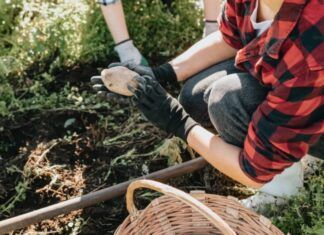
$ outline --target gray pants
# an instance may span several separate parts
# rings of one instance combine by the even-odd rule
[[[227,142],[239,147],[243,147],[244,140],[247,134],[248,126],[251,120],[252,115],[260,103],[264,101],[269,89],[263,86],[253,77],[249,74],[235,68],[233,59],[215,65],[195,75],[186,81],[180,94],[179,99],[185,110],[198,122],[203,126],[209,129],[216,129],[217,133]]]

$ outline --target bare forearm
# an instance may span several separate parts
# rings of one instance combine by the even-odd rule
[[[204,5],[204,10],[205,20],[214,21],[216,21],[220,12],[221,4],[221,0],[205,0],[203,1]]]
[[[242,170],[239,164],[239,154],[241,149],[233,145],[229,144],[224,141],[219,137],[213,134],[200,126],[195,126],[190,132],[187,139],[189,145],[210,163],[214,167],[226,175],[239,182],[245,185],[256,188],[259,188],[263,185],[253,181],[248,177],[245,174]]]
[[[118,2],[110,4],[106,6],[103,6],[102,4],[101,8],[102,12],[108,27],[116,44],[123,41],[130,38],[129,37],[123,9],[121,1],[116,1]]]
[[[190,48],[182,54],[174,59],[170,62],[177,76],[178,81],[183,81],[195,74],[215,64],[230,58],[235,57],[237,50],[229,46],[223,39],[221,33],[218,31],[204,38],[195,44]]]

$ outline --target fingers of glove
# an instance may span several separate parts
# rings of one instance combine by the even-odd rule
[[[127,97],[114,93],[107,93],[106,95],[106,99],[113,102],[120,104],[124,104],[129,103],[129,99]]]
[[[130,84],[127,84],[127,88],[134,96],[135,94],[137,90],[138,89]]]
[[[139,104],[142,100],[144,96],[145,98],[145,93],[141,90],[140,89],[136,89],[134,95],[139,101]]]
[[[154,80],[154,79],[147,75],[146,75],[139,77],[135,77],[136,82],[137,80],[138,85],[138,89],[139,89],[146,93],[147,95],[148,93],[148,88],[151,87],[152,87],[152,80]],[[151,93],[152,95],[152,90]]]
[[[99,91],[98,90],[97,95],[100,99],[106,99],[107,95],[109,92],[105,91]]]
[[[124,63],[119,62],[116,62],[109,64],[108,67],[109,68],[120,66],[124,66]]]
[[[137,79],[139,85],[137,86],[139,87],[138,89],[142,90],[144,94],[146,100],[151,103],[155,103],[157,102],[159,98],[157,97],[162,97],[166,95],[167,94],[163,88],[159,84],[155,79],[153,79],[149,76],[145,75]]]
[[[125,67],[131,70],[134,70],[137,66],[136,64],[129,62],[115,62],[110,64],[109,63],[108,68],[110,68],[120,66]]]
[[[144,83],[138,83],[138,90],[139,88],[142,92],[147,93],[147,88],[148,88],[146,84]]]
[[[133,98],[131,99],[137,103],[139,103],[142,98],[143,94],[143,91],[140,89],[136,88],[129,84],[128,83],[127,87],[129,91],[133,93]]]
[[[140,75],[148,75],[154,78],[154,75],[152,70],[151,67],[139,65],[135,64],[131,62],[125,62],[121,63],[113,63],[108,66],[108,68],[110,68],[118,66],[122,66],[128,68],[128,69],[133,71],[139,74]]]
[[[146,84],[147,83],[145,77],[147,76],[143,75],[145,76],[137,76],[134,78],[139,85],[142,84],[144,87]]]
[[[105,85],[101,84],[96,84],[92,86],[93,90],[97,92],[102,91],[108,91],[108,90]]]
[[[167,93],[163,87],[162,87],[158,81],[153,80],[151,83],[151,84],[153,88],[153,92],[160,96],[163,96],[167,94]]]
[[[131,99],[131,103],[138,108],[139,108],[139,110],[143,113],[147,113],[150,108],[145,104],[143,104],[141,99],[139,99],[134,95]]]
[[[109,92],[107,92],[105,96],[105,98],[110,99],[114,99],[116,98],[123,97],[115,93]]]
[[[137,83],[137,87],[132,86],[134,85],[128,84],[127,83],[127,87],[130,92],[137,96],[136,92],[137,94],[140,91],[144,93],[146,89],[145,86],[145,84],[143,84],[144,80],[144,79],[139,76],[135,76],[137,77],[134,77],[135,82]]]
[[[154,102],[154,98],[155,96],[153,88],[150,84],[151,84],[153,79],[149,76],[145,75],[146,76],[138,77],[134,78],[136,79],[138,85],[137,89],[140,90],[141,90],[142,94],[140,95],[142,96],[141,98],[142,100],[144,96],[146,100],[147,99],[148,102],[152,103]]]
[[[98,90],[97,95],[100,99],[105,100],[112,101],[120,104],[124,104],[129,103],[129,101],[127,97],[114,93],[111,92],[107,90],[105,91],[99,91]]]
[[[148,75],[152,77],[154,77],[154,76],[153,72],[151,68],[147,66],[139,65],[132,63],[126,63],[128,64],[123,65],[127,68],[137,73],[142,76],[144,75]]]
[[[138,65],[134,63],[130,62],[125,62],[123,66],[133,71],[137,72],[137,69],[141,67],[141,66]]]
[[[90,79],[91,84],[103,84],[103,82],[101,76],[92,76]]]
[[[152,86],[154,81],[156,80],[154,79],[150,76],[146,75],[145,75],[141,77],[144,79],[146,85],[151,85]]]
[[[154,91],[154,86],[152,86],[156,83],[159,83],[156,80],[151,77],[147,75],[143,75],[145,76],[142,76],[142,82],[140,83],[144,84],[145,82],[145,93],[149,96],[154,95],[155,89]]]
[[[154,95],[154,90],[153,86],[149,85],[147,85],[146,90],[147,95],[152,96],[150,95]]]
[[[138,104],[139,100],[134,96],[132,96],[130,100],[132,105],[134,106],[138,106]]]
[[[147,85],[146,88],[146,93],[145,91],[146,97],[146,99],[152,103],[158,100],[155,99],[156,95],[154,92],[154,90],[152,86],[151,85]]]
[[[145,83],[147,87],[150,86],[153,88],[151,92],[153,93],[153,92],[157,94],[161,95],[166,93],[164,89],[159,83],[159,82],[154,79],[152,79],[152,77],[145,75],[141,77],[144,78],[145,82]]]

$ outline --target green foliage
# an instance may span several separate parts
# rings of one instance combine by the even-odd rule
[[[53,1],[7,0],[0,2],[0,88],[1,95],[0,102],[0,116],[7,117],[13,117],[15,112],[33,109],[43,109],[56,108],[68,106],[85,107],[85,103],[91,103],[91,98],[84,92],[78,95],[79,102],[71,102],[70,87],[69,83],[57,92],[48,89],[55,81],[55,73],[77,65],[91,64],[106,65],[118,59],[113,51],[113,42],[100,11],[99,5],[92,0],[74,1],[63,0]],[[175,1],[172,12],[168,9],[158,0],[129,0],[123,2],[130,33],[135,43],[139,48],[152,63],[160,63],[168,58],[178,54],[200,37],[201,33],[201,13],[198,9],[194,0],[186,1]]]
[[[76,4],[76,2],[68,1],[21,1],[19,4],[20,13],[14,19],[18,22],[10,35],[4,35],[10,39],[11,49],[9,53],[3,54],[0,59],[1,63],[5,69],[0,76],[4,76],[13,73],[19,76],[24,76],[27,68],[34,65],[32,69],[43,72],[50,61],[50,67],[65,66],[73,65],[79,57],[81,49],[80,41],[82,36],[80,32],[86,21],[86,14],[89,9],[88,5],[84,3]],[[10,3],[3,3],[7,8],[12,7],[13,12],[17,12],[16,4],[6,1]],[[3,20],[10,23],[11,18]],[[13,15],[9,13],[4,12],[5,15]]]
[[[10,50],[0,50],[0,76],[3,77],[9,74],[13,74],[23,77],[27,75],[26,70],[32,70],[33,74],[37,73],[48,72],[77,64],[99,62],[104,63],[109,61],[116,60],[113,50],[113,42],[100,11],[98,4],[91,0],[77,1],[60,0],[56,1],[9,1],[1,2],[0,34],[1,34],[0,48],[10,48]],[[124,2],[125,10],[130,34],[141,51],[150,59],[171,57],[181,52],[199,38],[201,34],[201,14],[194,1],[175,1],[172,12],[163,5],[160,0],[130,0]]]
[[[296,234],[324,234],[324,172],[324,167],[322,166],[320,173],[310,178],[306,184],[305,189],[303,189],[299,195],[294,197],[285,205],[280,207],[276,206],[273,206],[268,209],[266,216],[272,219],[273,223],[285,233]]]
[[[196,5],[195,1],[191,0],[187,1],[175,1],[172,8],[172,12],[163,5],[160,0],[130,0],[123,1],[129,32],[135,43],[143,54],[152,61],[157,62],[161,62],[161,59],[169,58],[178,54],[191,45],[200,38],[202,29],[201,22],[201,14]],[[111,57],[112,53],[113,43],[111,37],[108,32],[104,21],[97,7],[93,6],[89,14],[88,26],[86,27],[87,33],[83,39],[84,48],[81,61],[103,61],[110,57],[109,59],[116,59],[115,57]]]
[[[21,1],[19,0],[7,1],[2,1],[4,0],[0,1],[0,35],[3,37],[0,37],[0,55],[2,55],[8,51],[6,50],[10,50],[11,46],[12,46],[10,38],[9,38],[5,36],[11,35],[11,34],[15,27],[17,23],[16,17],[21,10]],[[1,68],[0,66],[0,70],[1,72]]]
[[[10,214],[12,210],[14,210],[16,206],[16,204],[25,200],[26,199],[26,195],[30,185],[31,179],[29,174],[24,175],[24,172],[20,170],[17,166],[13,165],[5,169],[10,176],[17,173],[22,175],[21,180],[16,184],[15,189],[15,194],[8,200],[3,204],[0,205],[0,213],[3,214]]]

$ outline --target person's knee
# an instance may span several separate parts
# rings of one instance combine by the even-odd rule
[[[228,80],[227,81],[228,77],[224,77],[222,80],[215,82],[211,88],[208,100],[208,111],[209,117],[214,127],[219,135],[227,142],[237,146],[242,147],[244,142],[245,137],[247,133],[248,124],[250,120],[250,118],[244,110],[240,101],[240,90],[241,88],[239,83]]]
[[[198,122],[203,122],[203,116],[208,117],[207,103],[204,100],[204,91],[199,89],[193,85],[190,81],[189,81],[184,84],[184,85],[182,89],[178,98],[179,101],[185,110],[192,118]]]
[[[194,119],[205,127],[209,128],[212,127],[208,114],[208,108],[207,108],[209,89],[210,85],[214,82],[230,73],[236,72],[237,70],[234,66],[234,61],[235,60],[232,59],[216,64],[198,73],[186,80],[180,95],[179,100],[185,109]]]

